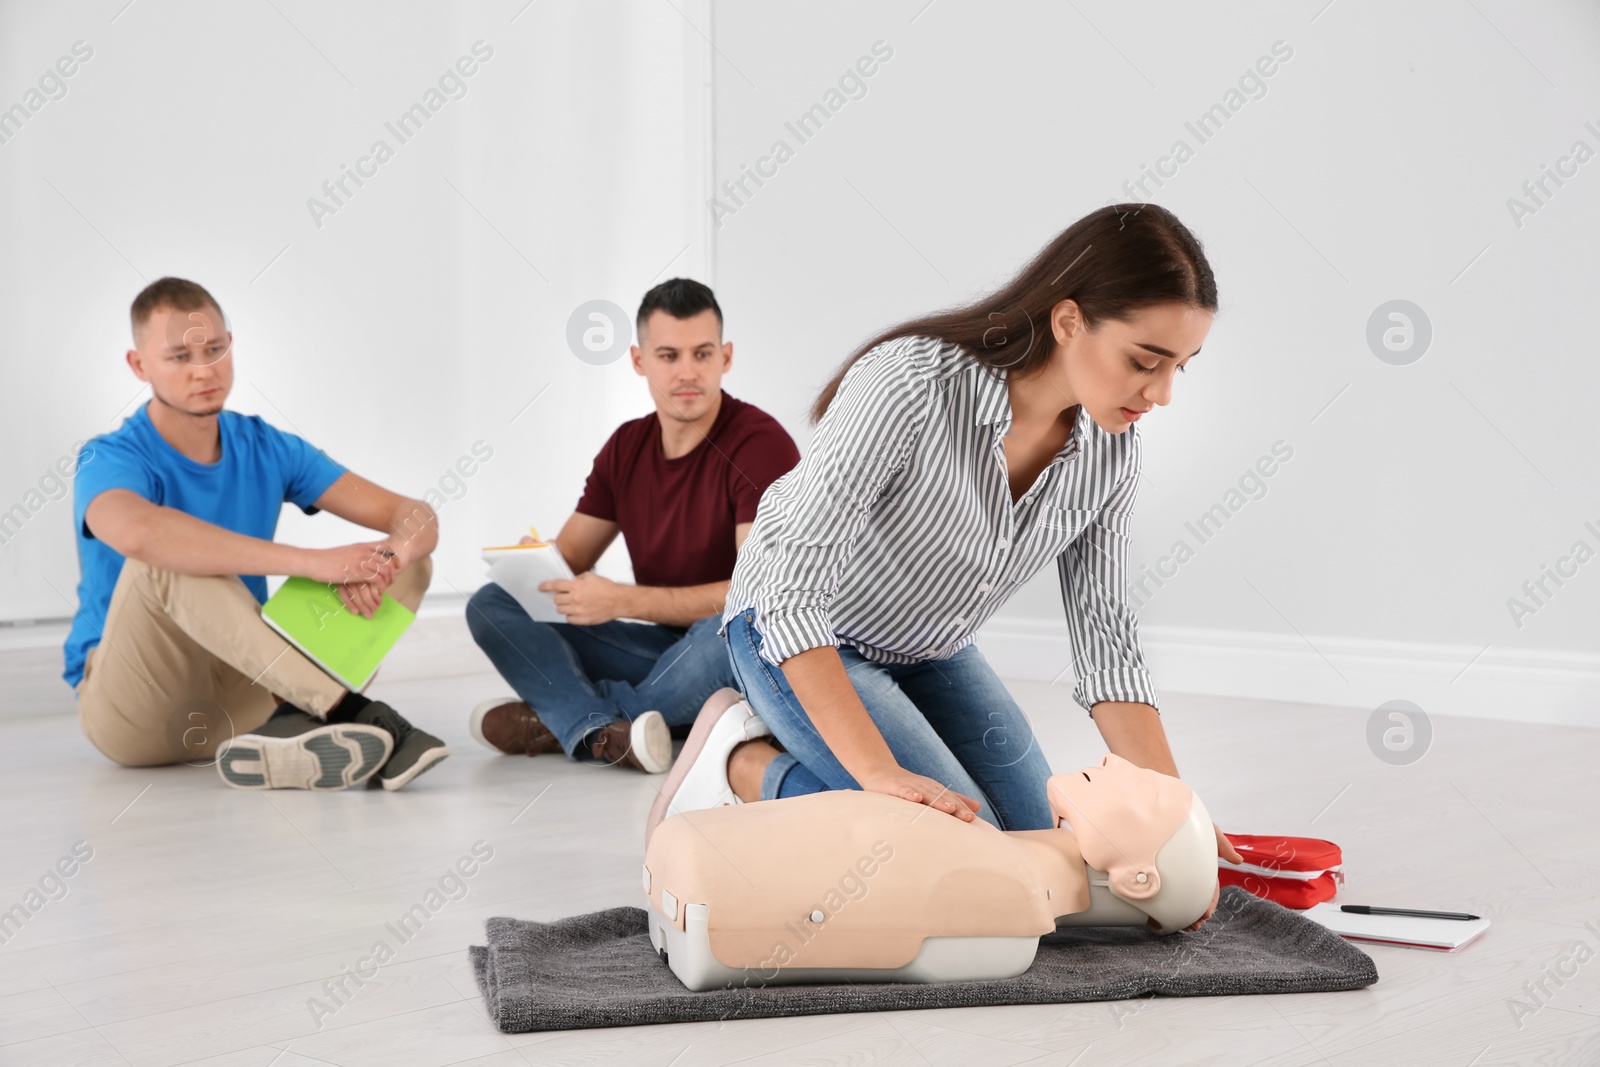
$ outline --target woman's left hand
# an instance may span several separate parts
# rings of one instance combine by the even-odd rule
[[[1214,823],[1213,825],[1217,842],[1217,849],[1219,857],[1233,863],[1242,863],[1243,859],[1236,849],[1226,837],[1223,831]],[[1202,917],[1184,929],[1187,931],[1195,931],[1208,919],[1214,914],[1220,895],[1220,880],[1210,903]]]

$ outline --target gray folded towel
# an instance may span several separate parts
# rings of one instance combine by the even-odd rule
[[[1163,936],[1139,927],[1064,927],[1042,938],[1032,968],[1021,976],[1001,981],[933,983],[877,983],[751,986],[700,992],[689,992],[653,950],[643,908],[618,907],[547,923],[495,917],[487,920],[487,946],[470,946],[470,959],[490,1017],[502,1032],[575,1029],[702,1020],[909,1009],[1125,999],[1150,994],[1197,996],[1349,990],[1372,985],[1378,978],[1373,959],[1349,942],[1296,912],[1232,886],[1222,888],[1217,911],[1199,930]]]

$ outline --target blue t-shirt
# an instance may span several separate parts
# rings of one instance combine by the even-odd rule
[[[111,488],[128,489],[156,505],[170,507],[240,534],[272,541],[283,502],[291,502],[310,515],[319,511],[312,505],[346,469],[296,435],[278,430],[257,416],[224,411],[218,415],[221,457],[216,463],[200,463],[181,454],[159,434],[143,405],[115,431],[90,439],[81,450],[74,491],[75,528],[81,577],[78,589],[79,604],[65,647],[65,681],[77,687],[88,651],[99,643],[112,594],[125,558],[92,534],[85,521],[86,508],[97,495]],[[259,602],[268,599],[264,575],[240,576]]]

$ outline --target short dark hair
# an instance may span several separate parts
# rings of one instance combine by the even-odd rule
[[[130,318],[134,341],[138,341],[139,331],[156,309],[166,307],[181,311],[197,311],[209,305],[226,318],[219,304],[206,289],[196,283],[176,277],[163,277],[145,287],[134,300],[130,309]],[[217,324],[220,329],[227,328],[225,322]]]
[[[673,278],[659,284],[648,291],[641,302],[636,318],[636,329],[641,339],[644,325],[651,312],[660,310],[677,319],[690,318],[708,309],[716,313],[719,335],[723,324],[722,312],[711,289],[702,283],[688,278]]]

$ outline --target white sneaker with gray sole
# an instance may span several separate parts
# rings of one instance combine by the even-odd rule
[[[684,746],[671,766],[669,774],[648,815],[645,835],[647,844],[657,825],[675,813],[743,803],[733,792],[728,780],[727,767],[732,751],[745,741],[771,736],[771,731],[753,710],[738,690],[724,687],[711,695],[699,712]]]
[[[383,767],[392,754],[394,741],[388,732],[378,727],[354,723],[324,725],[285,737],[248,733],[234,737],[220,745],[216,762],[219,774],[228,785],[242,789],[298,788],[319,791],[341,790],[364,784]]]

